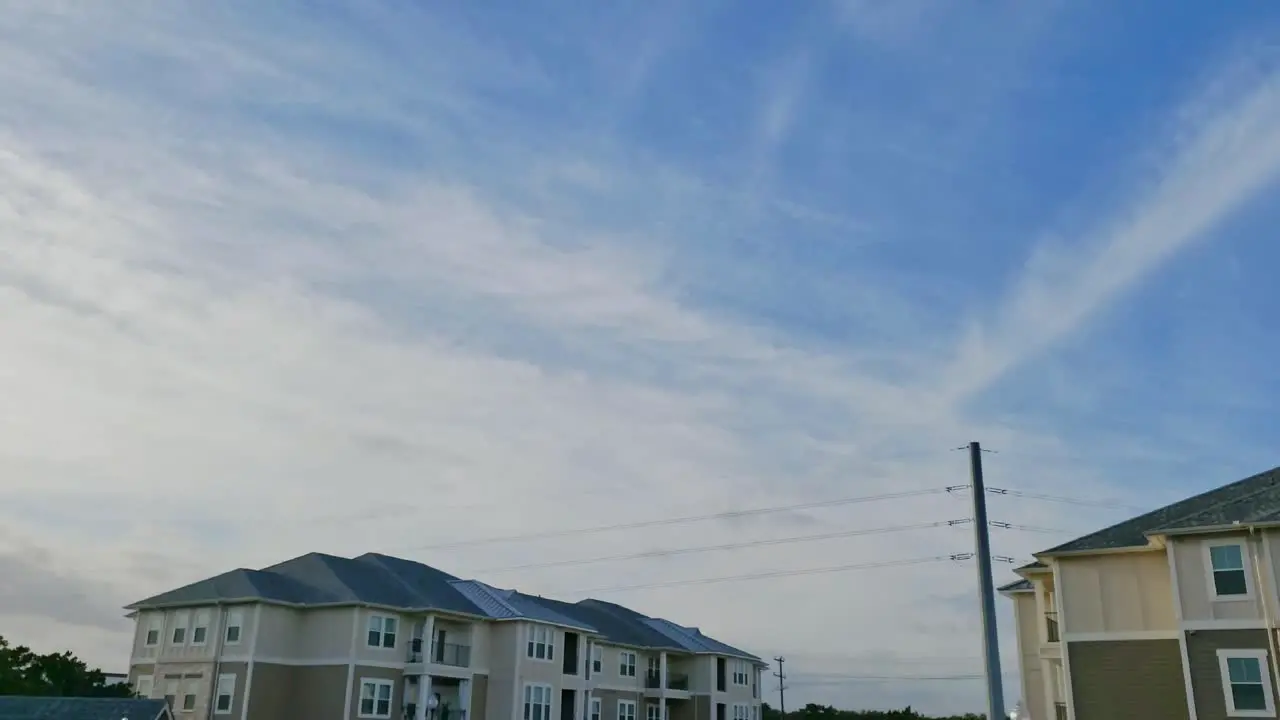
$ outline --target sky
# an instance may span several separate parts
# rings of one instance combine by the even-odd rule
[[[108,672],[127,669],[130,629],[122,605],[235,567],[261,567],[309,552],[398,554],[497,585],[573,600],[593,595],[678,621],[766,657],[785,655],[792,703],[975,712],[984,706],[975,565],[948,557],[973,550],[968,494],[965,443],[982,441],[990,496],[992,535],[993,554],[1014,560],[1149,508],[1276,466],[1279,339],[1265,328],[1280,295],[1275,279],[1280,157],[1280,10],[1255,3],[822,1],[804,3],[553,0],[545,3],[173,2],[89,3],[5,0],[0,18],[0,576],[0,634],[45,652],[69,649]],[[1016,654],[1008,600],[999,600],[1009,703],[1017,699]],[[720,518],[583,533],[582,529],[719,513]],[[877,499],[734,517],[722,514],[854,498]],[[478,542],[562,530],[560,537]],[[755,580],[683,582],[775,573]],[[1000,559],[996,582],[1014,578]]]

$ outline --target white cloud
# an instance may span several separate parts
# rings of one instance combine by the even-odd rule
[[[447,92],[429,102],[408,94],[406,78],[317,24],[288,35],[258,35],[223,17],[185,18],[152,4],[128,17],[60,15],[34,4],[0,20],[0,168],[0,428],[2,552],[36,548],[49,560],[0,611],[17,640],[52,649],[67,644],[107,670],[120,669],[128,643],[122,632],[79,643],[64,616],[33,623],[31,600],[81,582],[96,612],[230,567],[262,565],[307,551],[399,551],[458,573],[550,558],[586,557],[799,534],[801,521],[823,530],[965,517],[965,500],[947,495],[813,511],[785,521],[723,522],[445,551],[413,551],[440,541],[960,484],[968,477],[964,456],[947,450],[973,438],[1026,451],[1025,459],[992,459],[991,484],[1044,489],[1069,476],[1073,494],[1123,497],[1086,468],[1045,467],[1038,456],[1061,449],[1056,438],[969,414],[952,401],[1072,330],[1258,188],[1280,158],[1267,122],[1276,111],[1270,88],[1246,93],[1190,141],[1153,196],[1086,260],[1061,277],[1033,269],[984,344],[963,351],[939,384],[928,367],[892,380],[870,369],[867,357],[922,361],[896,348],[818,349],[698,305],[670,276],[679,254],[640,244],[615,226],[548,211],[450,165],[404,168],[389,150],[362,153],[257,115],[302,104],[408,132],[413,141],[447,156],[442,116],[478,112],[460,69],[435,67]],[[887,652],[907,666],[935,656],[960,669],[978,655],[968,565],[939,564],[753,583],[680,587],[612,597],[764,652],[794,655],[793,672],[863,672]],[[962,527],[518,574],[521,588],[543,592],[950,554],[972,545]],[[1079,530],[1060,509],[996,502],[992,519]],[[630,168],[568,165],[597,192],[645,186]],[[120,61],[141,48],[169,62],[164,73],[136,76],[95,67],[92,59]],[[503,82],[537,86],[546,77],[497,58],[471,57]],[[997,534],[997,552],[1022,556],[1045,538]],[[977,702],[977,687],[929,689],[931,702]],[[562,158],[524,166],[530,184]],[[854,698],[837,687],[811,690],[814,698]],[[334,42],[321,55],[308,43],[320,35]],[[349,107],[332,93],[352,89]]]

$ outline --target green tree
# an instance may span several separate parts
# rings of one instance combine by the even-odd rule
[[[977,714],[955,714],[947,716],[926,716],[910,707],[899,710],[843,710],[830,706],[810,703],[797,710],[792,710],[784,715],[778,710],[763,702],[761,720],[986,720],[985,715]]]
[[[11,646],[8,641],[0,636],[0,695],[53,696],[76,697],[130,697],[134,694],[127,684],[107,684],[105,677],[99,669],[91,669],[70,652],[38,654],[24,646]]]

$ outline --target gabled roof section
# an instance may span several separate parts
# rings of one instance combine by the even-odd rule
[[[613,618],[621,635],[642,638],[638,641],[618,641],[623,643],[649,647],[674,649],[695,654],[721,654],[761,662],[760,658],[703,634],[696,628],[684,627],[667,620],[649,617],[624,606],[596,599],[581,600],[577,605]]]
[[[597,629],[580,618],[559,611],[554,601],[549,601],[543,598],[526,595],[514,590],[500,589],[475,580],[454,582],[455,588],[494,619],[527,619],[581,630],[591,633],[598,633]]]
[[[590,626],[607,641],[625,646],[678,650],[678,647],[659,634],[651,631],[636,622],[616,615],[601,607],[591,604],[598,602],[589,600],[576,603],[572,603],[541,597],[537,597],[536,601],[554,611],[576,619],[580,622]]]
[[[171,720],[165,701],[158,699],[0,696],[0,720]]]
[[[1039,553],[1045,555],[1145,547],[1149,544],[1148,535],[1166,531],[1227,526],[1237,522],[1242,524],[1280,521],[1280,468],[1275,468],[1172,504],[1103,529]]]
[[[1002,593],[1025,592],[1034,591],[1034,587],[1030,581],[1021,578],[1020,580],[1001,586],[996,590]]]

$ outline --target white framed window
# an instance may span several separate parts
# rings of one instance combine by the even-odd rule
[[[760,706],[756,705],[751,705],[751,720],[760,720],[759,714]]]
[[[746,704],[737,703],[732,705],[732,720],[751,720],[750,715],[750,706]]]
[[[236,674],[223,674],[218,676],[215,690],[214,711],[214,715],[225,715],[231,713],[234,697],[236,678]]]
[[[619,651],[619,677],[636,677],[636,653],[628,651]]]
[[[361,685],[360,702],[358,712],[358,718],[390,718],[394,685],[393,681],[382,679],[373,679],[361,678]]]
[[[1267,651],[1263,649],[1220,649],[1217,653],[1228,717],[1276,717],[1275,703],[1267,659]]]
[[[617,720],[636,720],[636,703],[633,701],[619,700],[617,704]]]
[[[183,681],[183,691],[181,708],[182,712],[193,712],[196,707],[198,688],[198,679],[188,679]]]
[[[1204,542],[1205,563],[1212,598],[1220,600],[1247,600],[1253,597],[1253,583],[1248,568],[1249,555],[1245,543],[1237,541]]]
[[[548,684],[529,683],[524,686],[523,720],[551,720],[552,714],[552,687]]]
[[[656,681],[660,678],[661,660],[659,656],[651,656],[647,658],[647,672],[648,676]]]
[[[242,635],[244,616],[242,611],[237,610],[228,612],[227,617],[227,624],[224,641],[226,645],[236,645],[240,643]]]
[[[202,646],[206,644],[208,638],[209,620],[210,616],[208,610],[200,610],[195,613],[191,637],[191,644],[194,646]]]
[[[602,706],[601,698],[595,697],[590,700],[589,720],[601,720]]]
[[[146,698],[150,698],[154,689],[154,679],[152,675],[140,675],[136,680],[134,686],[134,691],[139,697]]]
[[[646,720],[662,720],[661,705],[651,703],[646,705]]]
[[[163,622],[161,618],[154,617],[149,620],[144,637],[144,643],[146,647],[153,647],[159,644],[162,631]]]
[[[398,624],[398,620],[394,617],[374,614],[369,617],[367,637],[367,646],[377,648],[394,648],[396,644]]]
[[[526,654],[528,658],[549,661],[554,660],[554,632],[551,627],[538,625],[530,625],[527,632]]]
[[[749,666],[747,662],[742,660],[734,660],[732,668],[732,681],[734,685],[745,686],[749,684]]]
[[[179,680],[175,679],[166,679],[163,697],[170,708],[176,708],[177,697],[179,690]]]
[[[187,627],[189,620],[189,614],[185,612],[180,612],[175,614],[174,619],[174,626],[171,633],[170,644],[175,645],[185,645],[187,640]]]
[[[603,648],[599,646],[592,646],[591,655],[591,669],[593,674],[598,674],[602,672],[603,658]]]

